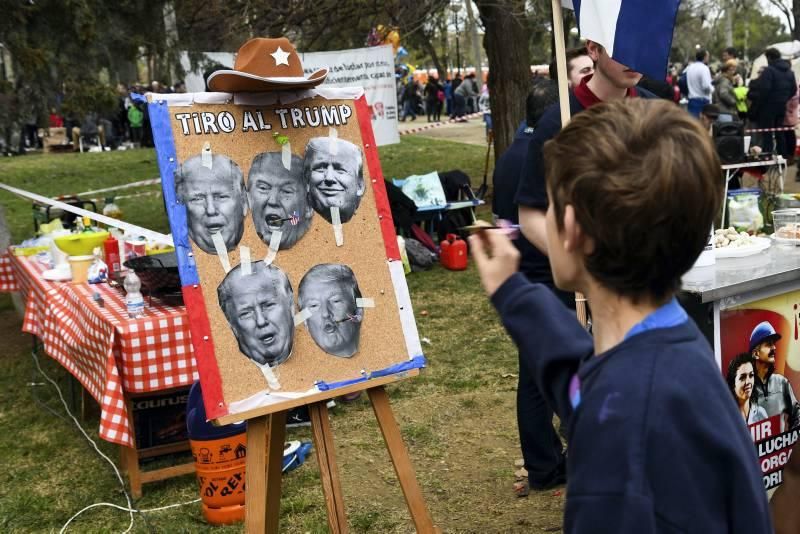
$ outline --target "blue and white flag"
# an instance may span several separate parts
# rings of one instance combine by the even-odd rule
[[[674,27],[680,0],[562,0],[562,6],[575,11],[581,37],[595,42],[603,46],[611,57],[618,62],[653,79],[661,80],[665,78],[673,36]]]

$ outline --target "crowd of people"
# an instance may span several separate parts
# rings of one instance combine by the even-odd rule
[[[427,115],[427,122],[440,122],[443,110],[450,119],[461,122],[466,120],[465,115],[489,109],[488,88],[486,82],[480,85],[476,73],[470,73],[463,77],[458,72],[452,79],[447,79],[443,82],[435,75],[429,76],[424,84],[409,75],[405,79],[399,78],[397,83],[398,105],[400,112],[399,121],[404,122],[408,119],[415,121],[418,115]]]
[[[760,132],[753,138],[753,145],[757,145],[765,152],[775,152],[793,163],[796,144],[795,128],[798,124],[798,83],[789,61],[781,57],[780,51],[775,48],[770,48],[763,52],[767,63],[751,74],[749,81],[747,69],[734,48],[728,48],[722,51],[718,71],[712,74],[709,51],[698,50],[694,59],[679,76],[675,70],[671,76],[682,95],[688,99],[688,111],[710,123],[722,118],[742,121],[752,129],[778,129],[772,132]]]
[[[76,152],[83,144],[97,146],[102,150],[112,150],[120,147],[154,147],[150,128],[147,107],[144,103],[134,101],[130,94],[161,93],[177,93],[186,92],[185,84],[181,81],[171,86],[153,80],[150,84],[133,83],[128,85],[119,82],[115,88],[116,107],[111,110],[90,110],[83,113],[63,113],[61,107],[64,98],[61,94],[47,114],[32,107],[25,115],[19,126],[19,136],[17,142],[13,142],[10,135],[2,148],[4,153],[24,154],[29,151],[43,148],[43,134],[49,129],[64,128],[63,143],[70,145]]]

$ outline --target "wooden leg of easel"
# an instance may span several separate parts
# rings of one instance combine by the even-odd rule
[[[279,530],[280,506],[282,477],[283,457],[286,428],[286,411],[270,414],[269,429],[266,456],[267,460],[266,473],[267,486],[266,505],[267,520],[266,529],[267,534],[278,534]]]
[[[278,533],[282,474],[282,464],[285,434],[286,412],[280,412],[273,414],[250,419],[247,428],[246,487],[245,518],[246,533]]]
[[[323,492],[325,498],[328,515],[328,523],[331,534],[346,534],[348,530],[347,520],[344,507],[343,497],[335,455],[333,439],[326,402],[311,403],[308,407],[312,430],[314,445],[319,466]]]
[[[441,532],[434,525],[425,502],[398,426],[391,409],[387,394],[383,386],[367,389],[381,432],[385,440],[388,450],[415,526],[418,533],[423,534]]]

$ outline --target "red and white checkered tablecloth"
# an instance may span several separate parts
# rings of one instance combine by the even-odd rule
[[[14,292],[19,291],[19,289],[9,253],[5,253],[0,255],[0,292]]]
[[[124,394],[155,392],[191,384],[198,376],[192,352],[187,314],[183,306],[168,306],[157,299],[147,300],[145,318],[128,319],[122,291],[103,284],[93,285],[49,282],[42,279],[41,274],[47,267],[30,258],[13,257],[12,261],[19,286],[26,299],[26,309],[22,330],[38,337],[47,353],[74,375],[101,406],[100,436],[109,441],[129,446],[133,445],[129,416]],[[92,299],[95,292],[100,294],[104,302],[102,307]]]

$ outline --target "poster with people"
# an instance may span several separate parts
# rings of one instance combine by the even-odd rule
[[[720,312],[720,330],[721,368],[731,392],[749,429],[756,446],[766,490],[774,488],[782,483],[783,470],[800,435],[800,406],[796,389],[800,383],[800,350],[798,324],[800,317],[800,290],[725,309]]]
[[[149,113],[154,133],[165,200],[173,236],[207,413],[210,419],[256,410],[267,413],[285,409],[304,397],[336,396],[339,386],[369,385],[370,378],[407,374],[424,364],[370,121],[370,111],[362,91],[355,89],[324,89],[317,86],[326,78],[325,68],[304,73],[299,56],[287,39],[253,39],[241,47],[233,70],[216,71],[208,80],[213,92],[150,96]]]

